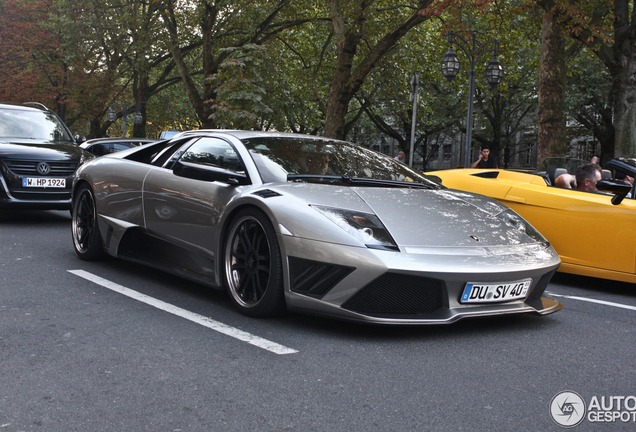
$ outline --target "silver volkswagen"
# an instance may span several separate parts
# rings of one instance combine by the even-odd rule
[[[79,168],[73,182],[72,240],[79,258],[92,261],[107,254],[148,265],[227,292],[238,310],[249,316],[266,317],[281,313],[285,309],[368,323],[389,324],[427,324],[450,323],[466,317],[520,313],[551,314],[563,306],[543,294],[561,261],[545,238],[517,214],[499,202],[480,195],[446,189],[434,180],[384,155],[350,143],[305,135],[246,131],[206,130],[182,133],[171,139],[96,158]]]

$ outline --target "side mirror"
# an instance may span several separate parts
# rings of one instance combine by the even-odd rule
[[[621,180],[612,179],[610,180],[599,180],[596,185],[598,190],[614,194],[614,196],[611,201],[613,205],[617,205],[621,203],[624,198],[631,192],[632,186],[629,182]]]
[[[173,173],[178,176],[198,180],[212,182],[217,181],[233,185],[246,185],[250,184],[249,177],[245,174],[226,170],[219,168],[187,162],[178,161],[173,168]]]
[[[87,140],[86,137],[78,135],[77,135],[74,137],[76,142],[78,145],[86,141]]]

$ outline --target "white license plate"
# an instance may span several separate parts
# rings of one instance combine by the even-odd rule
[[[66,187],[66,178],[23,178],[22,187],[43,187],[62,188]]]
[[[533,280],[529,279],[520,281],[491,284],[467,283],[460,300],[461,303],[487,303],[509,301],[525,298]]]

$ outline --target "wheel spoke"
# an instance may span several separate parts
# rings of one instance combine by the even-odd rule
[[[267,286],[266,283],[264,284],[261,283],[261,279],[260,274],[261,273],[257,272],[255,274],[255,285],[254,283],[255,296],[257,295],[259,300],[264,294]]]
[[[242,246],[244,251],[246,251],[250,249],[251,245],[250,240],[246,231],[248,228],[244,225],[241,229],[239,233],[239,242]]]
[[[236,262],[231,265],[231,270],[234,271],[242,270],[246,269],[246,264],[243,262]]]
[[[251,282],[252,278],[252,274],[248,272],[245,272],[240,278],[240,283],[238,288],[237,289],[237,293],[242,297],[247,300],[247,292],[248,284]],[[241,277],[244,276],[246,277]]]
[[[257,271],[252,279],[252,298],[254,301],[258,301],[261,299],[264,292],[264,290],[261,286],[260,281],[260,279],[258,274]]]
[[[258,225],[254,224],[252,224],[253,228],[253,233],[250,246],[251,245],[254,249],[258,250],[259,248],[260,240],[263,234]]]
[[[78,210],[78,214],[84,217],[87,217],[90,213],[90,204],[88,198],[88,194],[84,193],[81,198],[80,202],[80,206]]]

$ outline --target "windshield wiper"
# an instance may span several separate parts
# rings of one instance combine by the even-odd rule
[[[435,189],[435,185],[432,181],[431,184],[426,184],[413,182],[389,180],[343,176],[329,175],[301,174],[290,174],[286,177],[288,181],[303,181],[321,183],[356,186],[382,187],[405,188],[430,189]]]

